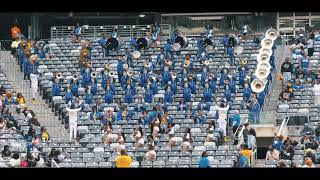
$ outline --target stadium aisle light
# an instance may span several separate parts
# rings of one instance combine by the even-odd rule
[[[126,26],[123,27],[126,28]]]
[[[138,16],[142,18],[146,16],[145,14],[141,14]]]
[[[53,27],[53,30],[56,30],[56,27]]]
[[[131,26],[134,28],[136,28],[136,26]]]
[[[100,29],[103,29],[103,26],[100,26]]]
[[[68,30],[72,29],[70,28],[72,27],[68,27]]]
[[[147,25],[147,28],[150,28],[150,25]]]

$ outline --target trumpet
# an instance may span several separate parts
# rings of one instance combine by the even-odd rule
[[[123,67],[124,69],[128,69],[129,65],[128,67],[128,64],[124,64]]]
[[[172,74],[172,79],[176,79],[176,75],[174,74]]]
[[[170,82],[169,80],[168,85],[171,85],[171,81]]]
[[[62,72],[61,74],[60,72],[56,74],[56,78],[59,79],[63,78],[62,77]]]
[[[242,59],[241,62],[242,65],[246,65],[248,62],[248,60],[246,59]]]
[[[112,77],[114,77],[114,72],[110,71],[112,72],[109,72],[109,76]]]
[[[91,73],[91,78],[96,78],[96,73],[94,72]]]
[[[76,74],[74,74],[72,78],[74,79],[72,80],[77,80],[78,79],[78,75]]]
[[[133,74],[133,70],[132,72],[131,70],[127,72],[127,75],[131,77],[132,77],[134,73]]]

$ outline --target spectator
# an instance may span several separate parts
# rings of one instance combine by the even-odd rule
[[[238,127],[239,129],[241,118],[240,120],[239,110],[236,110],[235,112],[235,116],[234,114],[231,119],[232,119],[232,124],[234,137],[238,137],[238,131],[239,133]],[[237,145],[238,144],[238,140],[235,139],[233,145]]]
[[[207,130],[207,136],[205,140],[205,142],[212,142],[213,140],[213,136],[214,138],[213,134],[215,127],[213,122],[209,122],[209,124]]]
[[[308,52],[308,56],[310,56],[308,57],[313,56],[314,50],[314,39],[315,35],[314,34],[310,34],[308,39],[306,43],[307,44]]]
[[[139,127],[135,129],[134,137],[136,138],[136,142],[135,146],[137,150],[142,147],[143,147],[144,143],[144,140],[142,136],[143,136],[142,128],[140,127]]]
[[[20,105],[26,104],[26,99],[25,101],[24,95],[23,97],[21,93],[18,93],[17,96],[16,102],[19,106]]]
[[[46,142],[50,140],[50,138],[49,133],[48,133],[46,128],[44,127],[41,128],[41,134],[40,132],[39,136],[42,141],[42,142]]]
[[[148,145],[148,152],[146,154],[146,159],[149,161],[153,161],[156,157],[156,153],[154,149],[154,146],[150,145]]]
[[[290,46],[290,49],[292,53],[299,53],[295,50],[298,49],[302,49],[300,48],[305,46],[301,43],[301,41],[300,40],[296,40],[295,43]]]
[[[313,136],[310,136],[309,138],[309,142],[306,142],[305,145],[305,149],[308,149],[309,148],[313,150],[316,150],[319,146],[318,142],[315,140]]]
[[[314,82],[316,83],[314,84],[312,89],[314,93],[314,98],[315,96],[314,102],[316,105],[320,105],[320,79],[318,79]]]
[[[254,129],[252,128],[249,129],[248,140],[248,148],[252,150],[253,151],[257,150],[256,149],[256,133]]]
[[[304,85],[300,83],[302,82],[300,80],[296,80],[296,85],[295,83],[292,87],[294,92],[300,92],[304,91]]]
[[[241,154],[247,158],[249,163],[248,162],[249,166],[251,166],[252,160],[253,151],[249,149],[247,144],[245,144],[243,150],[239,153],[243,153]]]
[[[9,146],[8,145],[4,145],[4,149],[3,149],[2,153],[1,153],[3,158],[6,157],[11,157],[11,151],[9,150]]]
[[[21,156],[20,163],[20,167],[24,168],[28,167],[28,162],[27,158],[23,156],[22,158]]]
[[[208,158],[208,154],[207,151],[204,151],[202,154],[202,155],[199,161],[199,168],[210,168],[210,162]]]
[[[290,58],[288,57],[286,57],[285,60],[281,66],[281,72],[284,79],[283,79],[285,84],[289,81],[291,80],[291,74],[293,70],[293,65],[290,61]]]
[[[192,142],[191,132],[190,128],[187,128],[185,134],[183,136],[183,141],[182,145],[183,149],[183,152],[188,152],[190,146]]]
[[[270,145],[268,149],[268,151],[266,155],[266,160],[279,160],[279,151],[275,149],[272,149],[274,148]]]
[[[247,144],[248,140],[249,130],[249,123],[248,122],[244,123],[245,130],[244,128],[243,133],[243,135],[242,133],[244,140],[245,144]]]
[[[294,94],[291,92],[290,92],[289,88],[285,88],[280,94],[279,97],[279,101],[286,102],[290,101],[294,99]]]
[[[280,160],[277,165],[277,168],[286,168],[287,167],[285,163],[285,161],[281,160]]]
[[[129,168],[131,166],[132,162],[132,158],[129,156],[127,154],[125,150],[122,150],[121,153],[121,155],[116,158],[116,167],[119,168]]]
[[[35,135],[33,140],[32,141],[33,146],[34,145],[38,145],[40,142],[40,138],[39,140],[38,135]]]
[[[273,148],[279,151],[282,149],[283,143],[283,136],[281,135],[277,136],[276,136],[272,145]]]
[[[240,168],[245,168],[250,167],[249,164],[248,158],[246,156],[245,157],[241,151],[239,153],[239,160]]]
[[[217,107],[218,111],[218,116],[219,116],[218,120],[217,120],[219,124],[219,128],[222,130],[223,136],[224,138],[227,134],[226,130],[227,124],[227,115],[230,105],[229,107],[229,103],[227,106],[227,103],[222,103],[221,102],[220,107]]]
[[[293,160],[292,159],[294,155],[294,149],[292,145],[288,145],[285,149],[285,150],[281,152],[281,159],[289,160]]]
[[[314,168],[315,166],[313,164],[312,159],[308,157],[309,158],[306,158],[304,163],[306,163],[301,167],[306,168]]]
[[[314,154],[312,149],[310,148],[308,148],[305,152],[305,158],[310,158],[312,160],[313,164],[316,164],[316,159],[315,154]]]
[[[8,165],[10,167],[19,167],[20,165],[20,158],[18,153],[14,153],[11,159],[9,160]]]

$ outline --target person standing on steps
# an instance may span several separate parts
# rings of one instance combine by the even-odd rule
[[[36,104],[37,102],[35,98],[36,98],[36,94],[38,90],[38,86],[39,70],[39,66],[38,55],[32,55],[30,58],[30,64],[29,68],[30,72],[31,90],[32,94],[32,104]]]
[[[76,139],[77,135],[77,112],[82,110],[83,104],[82,102],[80,106],[80,107],[76,109],[74,104],[71,104],[71,100],[68,104],[68,107],[65,109],[68,111],[69,117],[69,125],[70,137],[70,141],[72,141],[72,137],[74,139]]]

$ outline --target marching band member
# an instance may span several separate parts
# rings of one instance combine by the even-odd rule
[[[114,112],[118,112],[122,110],[121,102],[120,99],[117,99],[116,103],[114,107]]]
[[[120,81],[122,80],[122,76],[124,73],[124,69],[123,65],[124,65],[122,58],[118,58],[117,69],[117,71],[118,77]]]
[[[141,95],[139,95],[135,103],[134,110],[137,112],[144,112],[146,109],[146,105],[145,105]]]
[[[70,88],[70,85],[68,85],[65,96],[65,104],[68,104],[70,101],[72,103],[73,96],[72,92]]]
[[[170,82],[170,86],[173,93],[175,96],[178,92],[177,83],[178,83],[176,79],[176,75],[173,74]]]
[[[228,41],[229,37],[228,33],[225,33],[225,34],[222,39],[222,41],[221,41],[224,46],[224,50],[226,56],[227,53]]]
[[[133,56],[129,49],[130,48],[125,48],[125,53],[124,58],[126,62],[129,66],[129,67],[133,67],[134,66],[133,61]]]
[[[19,45],[18,48],[18,60],[20,67],[20,71],[23,72],[23,68],[24,56],[24,50],[26,46],[26,44],[24,40],[22,40]]]
[[[102,48],[103,58],[106,58],[104,57],[109,56],[109,52],[108,54],[109,51],[107,50],[107,46],[106,44],[109,37],[110,36],[106,33],[104,33],[104,35],[100,40],[99,38],[98,43]]]
[[[199,54],[198,53],[198,57],[197,57],[200,62],[200,64],[201,64],[205,63],[203,62],[209,59],[210,58],[208,53],[205,52],[205,50],[201,50],[203,51]]]
[[[218,117],[219,117],[217,121],[219,126],[219,129],[223,130],[222,131],[223,136],[224,138],[227,134],[226,128],[227,122],[227,118],[229,107],[230,107],[229,104],[225,103],[221,103],[219,107],[217,105],[216,107],[218,110]]]
[[[174,43],[176,39],[179,35],[179,31],[178,30],[174,30],[174,33],[171,37],[171,42],[173,42]]]
[[[130,77],[128,76],[126,71],[124,71],[120,81],[120,84],[122,88],[125,88],[126,84]]]
[[[227,100],[229,103],[231,100],[231,96],[232,98],[231,92],[230,85],[226,84],[224,86],[224,96]]]
[[[245,66],[247,65],[242,63],[239,67],[238,65],[238,69],[237,69],[239,73],[239,83],[242,87],[244,85],[244,81],[245,81],[248,70],[247,66]]]
[[[137,38],[138,40],[137,34],[134,34],[131,40],[130,41],[130,45],[132,49],[137,50],[138,50],[137,43],[136,44]]]
[[[144,66],[143,71],[140,76],[140,82],[142,87],[145,87],[148,82],[148,80],[150,77],[149,76],[147,64],[145,62]]]
[[[200,36],[197,40],[198,53],[198,57],[204,49],[205,42],[206,38],[204,33],[201,33],[201,38]]]
[[[85,98],[85,103],[90,105],[91,104],[93,103],[93,97],[91,91],[91,89],[89,88],[86,89]]]
[[[212,94],[213,94],[211,89],[210,88],[208,83],[206,83],[205,86],[204,92],[204,96],[205,102],[212,102]]]
[[[191,91],[187,82],[185,83],[184,84],[183,93],[183,97],[185,102],[190,102],[191,100]]]
[[[167,57],[169,56],[166,56],[164,52],[164,48],[162,47],[161,46],[160,51],[157,56],[157,60],[156,63],[162,66],[165,62],[165,59],[169,58]]]
[[[124,98],[124,102],[127,103],[132,103],[133,101],[133,97],[135,94],[135,90],[132,86],[132,84],[131,86],[130,84],[126,86],[126,88]]]
[[[167,43],[164,47],[164,52],[166,57],[168,57],[170,55],[173,60],[174,58],[174,51],[172,45],[174,41],[173,42],[170,38],[169,40],[168,38]]]
[[[228,69],[225,67],[223,67],[221,71],[220,84],[219,82],[220,87],[221,85],[225,85],[225,82],[228,78]]]
[[[106,69],[101,71],[102,76],[101,85],[104,89],[106,89],[107,81],[108,81],[110,77],[109,76],[109,71]]]
[[[192,94],[196,94],[196,88],[197,90],[196,86],[196,82],[194,81],[193,74],[190,74],[188,84]]]
[[[29,67],[30,77],[31,83],[32,99],[32,103],[35,104],[36,102],[36,95],[38,91],[38,86],[39,70],[39,61],[37,61],[38,57],[37,55],[32,55],[34,56],[29,56],[31,57],[31,61]]]
[[[89,117],[90,121],[93,121],[95,125],[96,120],[101,119],[103,115],[104,114],[98,111],[97,110],[97,106],[92,106],[92,112],[89,112]]]
[[[230,63],[231,65],[235,65],[235,56],[233,47],[229,44],[227,47],[227,53],[230,59]]]
[[[264,89],[262,92],[258,93],[257,97],[258,101],[259,105],[260,103],[260,107],[262,110],[264,103],[265,97],[266,95]]]
[[[77,118],[77,113],[83,109],[83,104],[80,105],[78,109],[76,109],[75,105],[70,102],[69,102],[67,107],[66,108],[67,111],[69,115],[69,127],[70,137],[70,141],[72,141],[72,138],[76,139],[77,135],[77,122],[78,116]]]
[[[24,76],[24,80],[26,80],[26,78],[29,78],[29,58],[31,54],[30,49],[26,47],[24,50],[24,54],[23,65]]]
[[[248,83],[249,82],[245,82],[244,84],[243,97],[245,103],[247,103],[250,98],[252,91]]]
[[[213,77],[213,73],[212,75],[209,75],[208,82],[210,88],[213,94],[215,94],[217,89],[216,83],[216,79]]]
[[[109,82],[107,86],[106,84],[105,97],[105,103],[109,104],[112,103],[113,103],[113,96],[115,93],[115,92],[111,87],[110,83]]]
[[[179,102],[179,104],[177,104],[177,111],[187,111],[188,109],[188,108],[187,104],[184,103],[184,99],[182,97]]]
[[[173,97],[172,99],[173,95],[173,92],[172,94],[171,87],[169,86],[167,86],[167,88],[164,94],[164,102],[167,103],[172,103],[173,101]]]
[[[92,71],[90,67],[86,67],[85,70],[85,71],[82,76],[83,80],[82,78],[82,85],[83,87],[87,87],[90,82],[91,78],[91,71]]]
[[[252,119],[254,123],[259,123],[260,121],[260,108],[261,110],[260,104],[259,104],[257,99],[254,96],[251,104],[250,104],[248,108],[250,111],[251,119]]]
[[[158,82],[156,77],[154,76],[152,76],[151,81],[151,87],[152,91],[154,94],[154,95],[158,93]]]
[[[78,88],[79,84],[77,80],[71,79],[71,91],[73,95],[74,96],[78,96]]]
[[[193,60],[191,59],[191,55],[190,54],[186,54],[185,57],[185,59],[182,65],[183,66],[185,66],[188,72],[189,74],[190,72],[190,68],[194,67],[193,66]]]
[[[201,102],[199,102],[197,106],[197,110],[208,111],[210,111],[211,103],[212,102],[206,102],[205,98],[206,97],[202,98]]]
[[[205,81],[208,77],[209,75],[209,71],[208,73],[209,68],[205,65],[203,65],[201,76],[201,81],[200,82],[202,87],[206,86],[205,85]]]
[[[145,99],[143,100],[147,103],[152,103],[153,97],[153,93],[151,89],[150,90],[150,86],[151,82],[149,85],[149,82],[146,86],[145,95]]]
[[[199,124],[203,125],[205,123],[206,119],[204,115],[203,114],[202,110],[200,110],[202,109],[198,110],[196,114],[195,113],[194,122],[195,124]]]
[[[170,67],[166,66],[165,65],[164,70],[162,73],[162,86],[165,87],[170,79],[171,79],[171,73],[169,72],[169,68]]]
[[[56,96],[60,96],[61,88],[62,87],[60,83],[60,80],[58,78],[54,78],[54,82],[52,84],[52,97]]]
[[[97,93],[97,80],[95,78],[91,78],[91,82],[88,84],[88,88],[89,86],[91,88],[91,92],[94,97]]]
[[[238,86],[237,88],[236,81],[236,77],[230,74],[228,76],[228,81],[227,81],[230,87],[230,90],[232,94],[235,94],[237,90]]]
[[[80,41],[81,34],[81,30],[82,30],[80,25],[79,24],[78,22],[74,28],[73,34],[74,33],[76,37],[76,42],[79,43]]]

